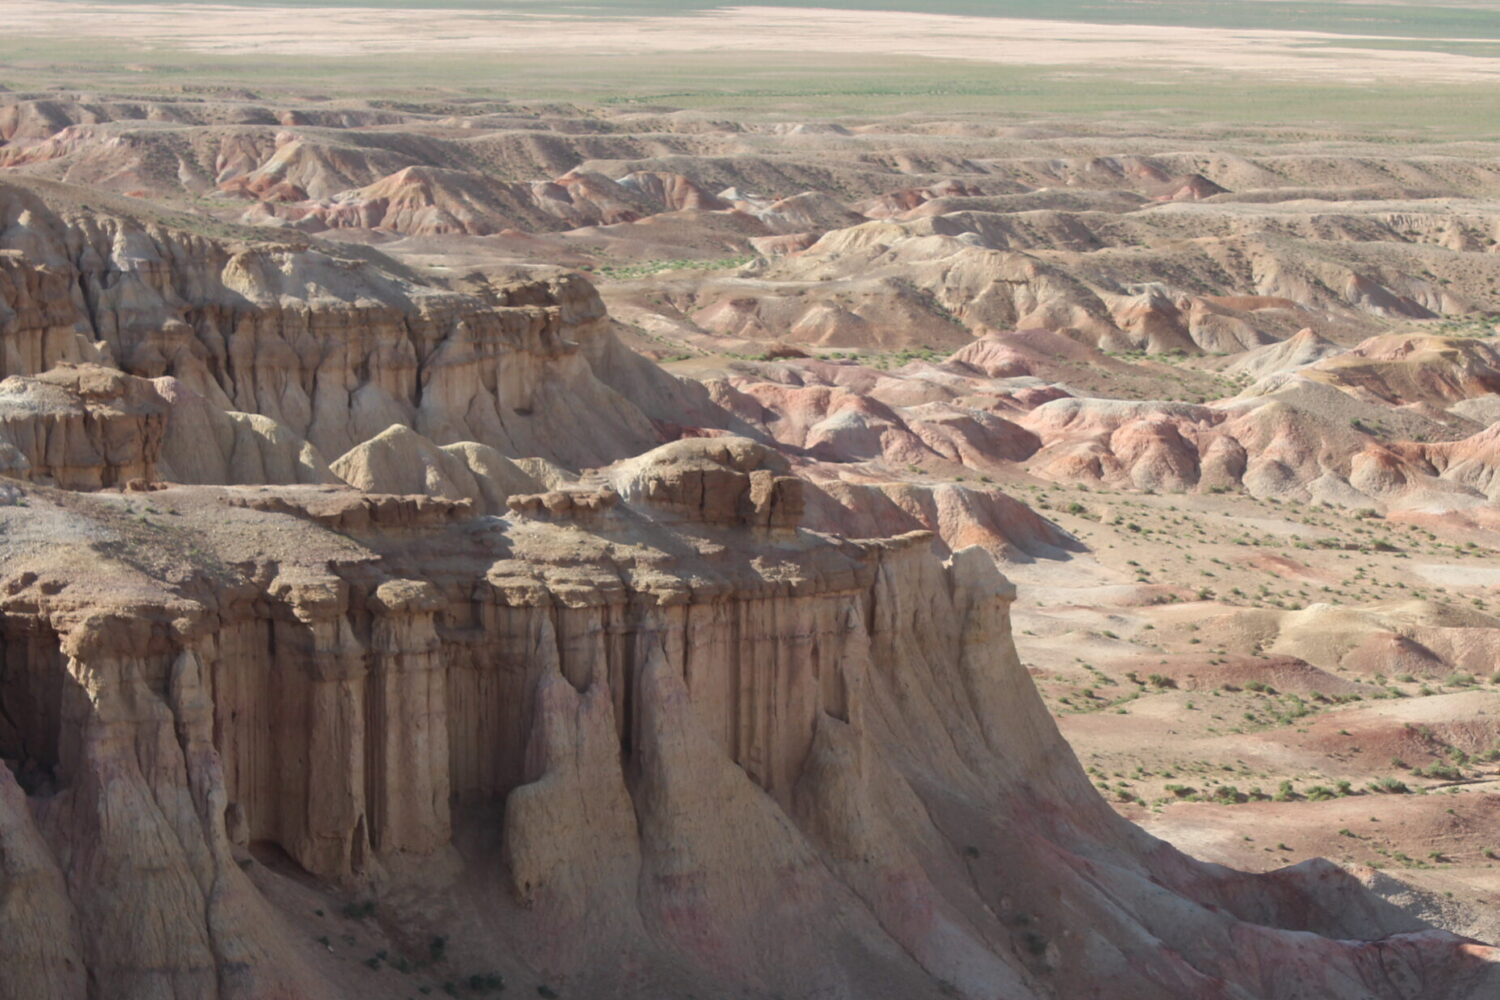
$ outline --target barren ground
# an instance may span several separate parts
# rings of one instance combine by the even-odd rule
[[[1417,50],[1416,39],[1306,31],[1101,24],[886,11],[854,11],[743,6],[708,10],[687,15],[619,18],[507,11],[298,6],[199,6],[186,18],[178,4],[96,4],[50,0],[44,3],[7,4],[4,12],[11,31],[31,36],[102,37],[140,45],[221,54],[271,53],[316,58],[383,54],[530,53],[588,54],[802,52],[861,57],[896,56],[957,59],[1018,65],[1112,67],[1128,64],[1139,75],[1190,68],[1294,78],[1376,82],[1397,69],[1407,81],[1483,83],[1496,81],[1500,64],[1495,55]],[[1355,47],[1379,38],[1386,45],[1405,43],[1414,47],[1396,50]],[[1473,37],[1437,40],[1473,44]]]
[[[1017,647],[1081,762],[1118,810],[1194,855],[1263,871],[1319,856],[1356,866],[1379,891],[1452,928],[1493,940],[1500,931],[1500,534],[1495,445],[1500,190],[1493,116],[1500,79],[1500,27],[1485,37],[1080,22],[895,12],[742,7],[624,17],[514,10],[196,5],[48,2],[0,3],[9,35],[26,40],[8,70],[8,103],[97,105],[101,82],[143,107],[225,91],[279,119],[198,123],[151,111],[61,118],[0,147],[11,175],[163,204],[206,225],[263,225],[374,251],[462,288],[531,265],[576,267],[596,281],[625,342],[685,378],[705,382],[825,482],[1004,491],[1078,540],[1077,549],[1009,559]],[[1037,438],[1024,457],[999,452],[994,423],[960,449],[932,444],[958,418],[942,406],[1012,422]],[[1210,446],[1240,416],[1241,465],[1275,455],[1286,475],[1209,483]],[[693,198],[621,206],[648,174],[684,179]],[[332,69],[314,96],[275,81],[276,60]],[[994,371],[945,359],[986,337],[1006,353]],[[402,101],[361,99],[387,57]],[[1078,423],[1048,422],[1051,399],[1084,401]],[[1266,357],[1305,330],[1318,357]],[[547,182],[572,188],[564,210],[533,191]],[[350,112],[350,125],[320,124],[313,111]],[[590,176],[638,185],[585,192]],[[1146,407],[1136,424],[1119,416],[1125,400]]]

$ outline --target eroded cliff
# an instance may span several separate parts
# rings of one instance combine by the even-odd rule
[[[1010,639],[1011,590],[989,552],[951,544],[940,557],[925,532],[855,542],[805,526],[820,505],[785,454],[714,427],[659,446],[669,416],[706,400],[628,366],[585,283],[559,279],[458,292],[322,249],[191,237],[167,223],[46,206],[31,193],[6,193],[6,372],[0,416],[11,480],[0,493],[0,998],[234,998],[388,996],[509,981],[568,996],[939,997],[1483,997],[1500,985],[1491,949],[1426,927],[1325,864],[1256,877],[1194,862],[1122,820],[1098,797],[1047,713]],[[417,495],[379,492],[410,455],[427,455]],[[605,383],[648,388],[629,400]]]
[[[223,412],[256,414],[310,443],[329,461],[397,423],[410,427],[439,444],[480,440],[513,455],[541,456],[573,466],[599,464],[637,453],[658,441],[649,419],[597,378],[589,364],[590,340],[603,335],[603,305],[585,281],[566,275],[467,294],[435,287],[386,260],[370,261],[330,245],[267,241],[263,234],[228,230],[211,239],[193,219],[143,215],[138,205],[79,205],[75,189],[32,183],[30,187],[0,185],[0,296],[5,343],[2,375],[36,375],[64,362],[106,362],[145,379],[170,376]],[[588,435],[576,433],[585,421],[595,427]]]
[[[501,519],[473,515],[465,503],[373,498],[344,488],[188,488],[81,496],[44,488],[11,489],[6,507],[4,728],[5,940],[45,942],[5,980],[11,996],[333,996],[348,988],[304,957],[317,945],[285,930],[256,887],[284,870],[391,900],[390,919],[452,937],[451,953],[598,996],[666,986],[843,995],[1085,996],[1109,983],[1109,996],[1301,996],[1305,985],[1267,972],[1292,962],[1334,996],[1393,975],[1376,996],[1462,995],[1494,984],[1486,953],[1368,899],[1336,868],[1293,871],[1262,881],[1197,865],[1126,825],[1096,796],[1053,727],[1011,645],[1006,610],[1012,591],[987,555],[970,549],[940,563],[920,535],[858,544],[759,521],[755,472],[706,455],[685,493],[680,460],[639,461],[651,500],[578,503],[562,516],[540,508]],[[448,926],[429,907],[438,899],[494,911],[488,924]],[[677,502],[708,478],[734,520]],[[622,981],[604,953],[635,956]],[[793,493],[797,480],[773,480],[771,494]]]

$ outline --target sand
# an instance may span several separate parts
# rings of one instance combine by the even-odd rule
[[[754,52],[814,52],[853,56],[935,57],[1029,66],[1129,66],[1132,77],[1163,69],[1209,70],[1281,79],[1389,82],[1394,74],[1406,81],[1464,83],[1500,81],[1500,58],[1426,51],[1349,47],[1354,37],[1313,32],[1114,25],[914,13],[743,7],[683,15],[618,18],[461,10],[398,10],[378,8],[194,6],[189,18],[181,5],[7,1],[0,8],[9,35],[77,38],[82,56],[90,38],[112,38],[154,47],[230,55],[257,53],[319,57],[507,53],[608,54]]]

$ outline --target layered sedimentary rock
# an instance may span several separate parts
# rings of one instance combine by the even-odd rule
[[[145,380],[105,366],[64,363],[37,376],[12,376],[0,382],[0,437],[4,438],[5,475],[75,490],[144,485],[163,480],[186,483],[243,484],[316,483],[337,481],[316,449],[272,419],[259,415],[220,410],[170,376]]]
[[[440,448],[407,427],[397,423],[371,439],[355,447],[334,462],[331,469],[343,482],[370,492],[425,495],[470,501],[476,509],[488,513],[503,513],[508,496],[536,492],[543,486],[508,458],[489,446],[467,441]]]
[[[1129,380],[1140,373],[1093,348],[1042,330],[987,334],[942,360],[912,362],[885,371],[848,360],[796,359],[736,364],[725,376],[707,381],[708,394],[741,433],[755,434],[797,457],[812,478],[837,480],[833,491],[847,495],[856,485],[930,471],[944,478],[1025,473],[1050,481],[1169,492],[1244,491],[1252,496],[1396,510],[1436,503],[1463,510],[1488,498],[1496,469],[1490,431],[1496,344],[1493,338],[1391,334],[1342,349],[1305,332],[1279,346],[1246,353],[1243,366],[1231,367],[1239,392],[1223,399],[1119,398],[1070,383],[1075,378]],[[927,483],[920,488],[941,490],[950,484]]]
[[[1389,335],[1268,376],[1237,397],[1211,405],[1077,398],[1050,400],[1036,407],[1021,421],[1044,445],[1026,459],[1029,468],[1047,478],[1176,491],[1242,488],[1256,496],[1287,497],[1351,505],[1415,506],[1433,498],[1464,507],[1486,495],[1494,468],[1488,428],[1456,441],[1424,443],[1430,433],[1452,436],[1455,428],[1479,426],[1459,417],[1461,406],[1445,412],[1440,406],[1490,397],[1495,346],[1492,341]],[[1401,430],[1419,440],[1381,440]]]
[[[11,476],[55,484],[67,489],[96,489],[107,486],[120,487],[132,480],[149,481],[157,477],[167,419],[167,405],[149,382],[133,378],[116,370],[93,366],[56,368],[37,377],[12,376],[0,383],[0,435],[3,439],[4,471]]]
[[[35,375],[65,361],[89,361],[106,352],[121,369],[144,378],[171,376],[221,410],[258,414],[312,444],[323,457],[338,456],[396,423],[409,426],[438,444],[480,440],[513,455],[552,457],[570,465],[598,464],[638,452],[659,440],[648,420],[595,377],[585,357],[587,339],[600,333],[603,307],[587,283],[568,277],[509,288],[495,301],[436,288],[345,256],[329,246],[212,241],[187,229],[133,218],[130,212],[82,211],[58,196],[50,207],[27,189],[0,187],[0,249],[24,253],[13,281],[5,285],[5,375]],[[590,436],[573,432],[584,421],[598,422]]]
[[[921,534],[872,543],[841,543],[717,499],[758,495],[753,449],[637,459],[623,500],[575,520],[550,516],[403,515],[404,530],[346,517],[365,495],[341,488],[170,488],[153,492],[143,517],[125,494],[78,497],[29,486],[1,510],[11,542],[5,549],[4,817],[3,864],[11,883],[4,939],[48,928],[47,949],[6,980],[7,996],[76,996],[82,969],[118,997],[345,995],[306,964],[310,945],[284,932],[239,861],[271,844],[320,881],[455,895],[509,916],[498,927],[423,926],[589,996],[615,974],[594,949],[608,948],[706,989],[733,983],[757,995],[798,989],[841,996],[1082,996],[1107,988],[1110,996],[1300,996],[1305,984],[1265,970],[1292,966],[1331,996],[1483,996],[1499,973],[1484,949],[1432,931],[1368,897],[1336,869],[1282,872],[1257,890],[1245,877],[1198,865],[1127,826],[1094,794],[1045,712],[1011,647],[1005,610],[1013,592],[987,555],[971,549],[939,562]],[[477,897],[444,859],[470,814],[505,801],[496,855],[464,858],[473,873],[500,866],[510,898]],[[706,507],[685,502],[712,479]],[[25,544],[45,531],[46,551]]]
[[[1072,544],[1021,505],[957,487],[864,494],[795,476],[801,457],[752,421],[622,355],[587,284],[560,278],[456,292],[318,247],[211,240],[162,224],[57,207],[7,188],[2,243],[26,249],[7,294],[0,423],[11,458],[0,511],[0,998],[358,997],[392,989],[490,988],[490,971],[548,996],[1066,997],[1489,997],[1500,985],[1494,950],[1426,926],[1317,862],[1259,878],[1195,862],[1123,821],[1099,798],[1058,733],[1012,645],[1008,611],[1014,592],[993,558]],[[37,298],[54,281],[67,306]]]

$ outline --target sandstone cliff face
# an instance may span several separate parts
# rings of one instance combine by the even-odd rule
[[[0,252],[0,268],[10,267],[11,280],[0,280],[6,344],[3,375],[35,375],[63,362],[110,358],[125,371],[145,378],[172,377],[222,410],[261,415],[311,443],[324,458],[341,454],[398,423],[440,444],[482,441],[509,454],[550,458],[571,466],[602,464],[640,451],[659,441],[648,420],[595,377],[587,362],[585,341],[602,333],[603,307],[590,286],[575,277],[509,289],[496,302],[446,291],[343,257],[326,247],[212,241],[181,228],[107,212],[49,208],[30,191],[0,186]]]
[[[1491,949],[1425,928],[1328,865],[1252,877],[1196,863],[1124,822],[1097,796],[1049,717],[1010,639],[1011,588],[992,558],[1015,539],[1067,540],[994,503],[981,538],[964,537],[968,491],[885,496],[892,508],[806,483],[768,442],[713,434],[654,447],[666,415],[711,411],[709,400],[619,359],[588,286],[566,279],[456,294],[315,248],[218,243],[154,223],[56,209],[6,188],[3,243],[26,251],[8,286],[0,422],[11,479],[0,495],[0,997],[158,1000],[378,996],[460,981],[478,967],[577,996],[928,997],[1487,997],[1500,986]],[[420,978],[391,987],[309,921],[356,899],[378,900],[376,967],[399,959]],[[926,531],[855,541],[810,529],[876,534],[934,522],[949,535],[941,557]]]
[[[96,489],[109,486],[120,487],[132,480],[148,481],[156,478],[167,418],[167,406],[150,384],[105,367],[60,367],[37,377],[13,376],[0,382],[0,428],[6,473],[15,477],[51,483],[70,489]]]
[[[258,895],[254,860],[273,846],[327,885],[367,885],[391,901],[394,922],[431,917],[402,898],[443,896],[506,916],[499,925],[425,925],[476,952],[591,996],[614,975],[597,949],[606,948],[698,987],[845,996],[1083,996],[1109,982],[1109,996],[1299,996],[1302,984],[1263,971],[1287,962],[1340,996],[1384,965],[1411,979],[1375,996],[1482,996],[1496,973],[1484,953],[1369,901],[1337,870],[1280,874],[1263,896],[1240,876],[1203,868],[1129,827],[1094,795],[1014,656],[1005,609],[1013,593],[988,556],[970,549],[940,563],[922,535],[845,544],[799,529],[752,504],[719,507],[714,496],[762,496],[754,449],[638,459],[619,480],[642,501],[580,506],[586,521],[516,512],[504,519],[473,517],[466,505],[369,511],[366,495],[340,488],[167,488],[140,498],[25,488],[4,507],[5,668],[0,717],[0,867],[13,889],[0,913],[7,942],[46,939],[0,988],[1,996],[246,997],[343,995]],[[450,844],[466,843],[462,870],[503,872],[504,897],[453,875]],[[503,801],[504,815],[477,855],[463,832]],[[710,472],[716,481],[709,506],[687,503]],[[1379,950],[1299,932],[1384,940]],[[1351,903],[1326,919],[1321,908],[1346,895]]]

